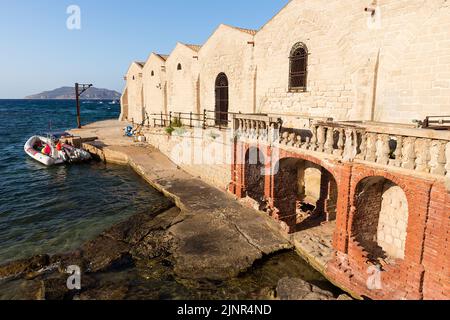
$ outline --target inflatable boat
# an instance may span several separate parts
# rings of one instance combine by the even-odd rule
[[[83,150],[75,148],[71,146],[66,144],[62,144],[60,150],[57,150],[54,137],[33,136],[28,140],[24,146],[25,153],[35,160],[47,166],[60,165],[58,164],[69,163],[87,161],[91,159],[91,155],[87,152]],[[47,150],[44,149],[48,146]]]

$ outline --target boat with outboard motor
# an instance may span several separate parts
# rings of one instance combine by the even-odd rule
[[[37,135],[32,137],[25,143],[24,148],[25,153],[35,160],[47,166],[51,166],[66,163],[70,163],[87,161],[91,159],[91,155],[87,152],[81,149],[79,149],[67,144],[59,143],[60,139],[69,135],[66,133],[52,133],[45,136]]]

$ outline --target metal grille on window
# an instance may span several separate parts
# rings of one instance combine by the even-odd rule
[[[308,51],[306,46],[302,43],[297,43],[291,51],[290,60],[290,68],[289,85],[290,89],[306,89],[307,83],[308,56]]]
[[[215,88],[216,103],[215,112],[216,125],[228,126],[229,93],[228,89],[228,79],[225,73],[220,73],[216,79]]]

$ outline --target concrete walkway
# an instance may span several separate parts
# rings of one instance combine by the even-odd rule
[[[255,210],[243,207],[231,196],[182,171],[164,155],[147,144],[137,144],[122,135],[123,129],[127,124],[116,121],[107,121],[92,124],[80,130],[72,130],[72,134],[83,137],[98,137],[98,141],[84,144],[85,148],[107,162],[119,164],[129,165],[155,188],[174,200],[177,205],[182,211],[180,222],[171,227],[170,231],[176,241],[176,245],[173,253],[176,261],[175,272],[184,278],[221,280],[237,276],[251,267],[257,259],[281,250],[293,248],[291,243],[275,221]]]

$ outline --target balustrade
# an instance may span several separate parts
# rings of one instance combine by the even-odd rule
[[[322,122],[309,119],[309,127],[297,129],[282,128],[282,124],[280,119],[267,116],[245,115],[236,115],[234,120],[235,132],[240,139],[246,139],[256,142],[261,142],[282,147],[298,148],[306,152],[313,151],[340,158],[344,161],[350,162],[358,160],[372,162],[382,166],[402,168],[430,174],[450,177],[450,133],[438,131],[391,126],[387,127],[339,122],[328,121]]]

